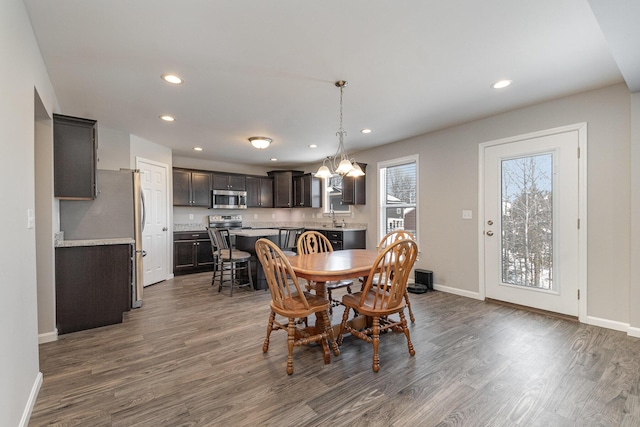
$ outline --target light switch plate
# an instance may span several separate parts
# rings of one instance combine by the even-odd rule
[[[472,219],[472,210],[463,210],[462,213],[462,219]]]

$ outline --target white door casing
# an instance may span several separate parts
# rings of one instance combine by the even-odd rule
[[[480,144],[479,228],[480,234],[479,250],[480,256],[480,294],[489,298],[579,317],[583,322],[586,318],[586,125],[584,123]],[[514,165],[535,163],[541,164],[542,175],[548,174],[552,179],[552,237],[552,261],[548,261],[550,268],[543,270],[550,280],[538,282],[540,287],[520,285],[526,263],[509,259],[508,239],[510,214],[513,198],[509,199],[509,186],[503,187],[503,177],[508,176]]]
[[[145,200],[145,226],[143,232],[143,250],[147,253],[143,260],[144,272],[144,287],[149,285],[168,279],[170,250],[169,241],[170,228],[168,222],[169,215],[168,208],[168,165],[146,159],[136,158],[136,167],[141,171],[141,185]]]

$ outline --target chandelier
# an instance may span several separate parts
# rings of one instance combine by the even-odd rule
[[[344,139],[346,132],[343,127],[343,89],[349,83],[343,80],[335,82],[335,86],[340,89],[340,102],[339,129],[336,134],[339,139],[339,144],[335,155],[327,158],[323,160],[323,164],[313,176],[320,178],[329,178],[334,175],[349,176],[363,176],[365,174],[355,160],[349,158],[344,147]]]

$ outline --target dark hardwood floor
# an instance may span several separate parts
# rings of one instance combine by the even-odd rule
[[[269,292],[242,290],[230,298],[210,286],[210,273],[183,276],[146,288],[143,307],[127,314],[122,324],[63,335],[55,342],[40,345],[40,362],[44,379],[29,426],[40,426],[470,426],[640,426],[640,341],[623,333],[439,292],[410,296],[417,321],[410,329],[417,356],[410,358],[403,334],[389,333],[382,335],[380,347],[381,369],[377,374],[371,371],[372,346],[351,336],[346,337],[339,357],[333,357],[329,366],[322,363],[321,346],[307,346],[294,348],[294,375],[286,375],[286,333],[273,332],[268,354],[261,353],[268,317]],[[335,309],[332,321],[339,322],[342,308]]]

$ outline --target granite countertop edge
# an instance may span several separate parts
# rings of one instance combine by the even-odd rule
[[[112,245],[125,244],[134,244],[135,240],[131,238],[110,238],[106,239],[95,239],[73,240],[64,240],[55,242],[55,248],[71,247],[94,246]]]

